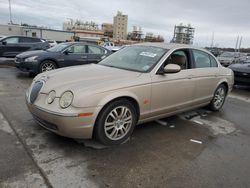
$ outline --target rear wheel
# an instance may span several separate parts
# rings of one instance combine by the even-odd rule
[[[137,118],[136,110],[135,107],[127,100],[123,99],[121,100],[115,101],[111,103],[102,110],[96,122],[95,129],[95,138],[100,142],[105,145],[115,145],[120,144],[127,140],[129,138],[133,131],[136,124]]]
[[[223,84],[222,84],[218,86],[214,94],[214,96],[209,105],[209,108],[214,111],[217,111],[221,109],[225,101],[227,93],[227,89],[225,85]]]
[[[42,62],[39,67],[39,73],[45,72],[56,69],[57,67],[56,63],[50,60],[46,60]]]

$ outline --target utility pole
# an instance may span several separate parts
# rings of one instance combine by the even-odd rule
[[[212,33],[211,46],[209,47],[213,48],[214,46],[214,32]]]
[[[235,48],[235,52],[237,52],[238,44],[239,40],[239,36],[237,36],[236,44]]]
[[[10,20],[10,24],[13,24],[12,19],[11,6],[11,0],[9,0],[9,12]]]
[[[240,50],[242,42],[242,37],[241,35],[239,43],[238,51],[240,54]]]

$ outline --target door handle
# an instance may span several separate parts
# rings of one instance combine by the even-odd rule
[[[193,77],[193,75],[188,75],[188,79],[192,79]]]
[[[88,57],[86,56],[81,56],[81,58],[86,59]]]

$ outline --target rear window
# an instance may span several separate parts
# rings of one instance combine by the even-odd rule
[[[216,61],[212,56],[205,52],[198,50],[191,50],[193,51],[194,61],[195,59],[195,64],[196,68],[201,68],[216,67],[218,66]]]

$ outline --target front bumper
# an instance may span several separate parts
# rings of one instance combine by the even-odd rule
[[[93,116],[84,117],[80,117],[79,118],[78,113],[61,113],[50,111],[46,109],[40,107],[35,104],[31,104],[28,100],[27,96],[26,99],[26,103],[29,110],[38,124],[39,124],[45,128],[59,135],[71,138],[80,139],[90,139],[92,138],[95,121],[99,111],[100,111],[101,107],[87,108],[81,109],[81,112],[93,112]]]
[[[34,63],[30,62],[24,62],[24,60],[19,58],[15,58],[15,64],[16,68],[17,68],[24,72],[29,72],[36,73],[37,67]]]

